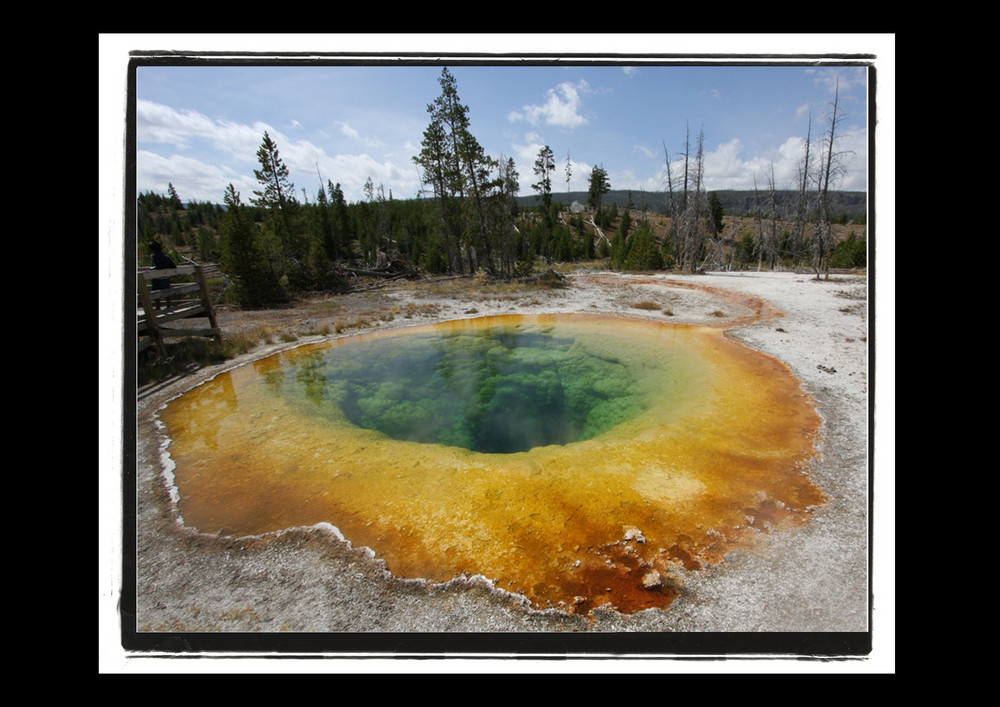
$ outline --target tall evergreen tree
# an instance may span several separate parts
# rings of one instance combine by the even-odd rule
[[[474,266],[474,248],[481,248],[487,261],[491,260],[489,231],[491,227],[487,206],[488,199],[498,189],[498,181],[491,178],[491,172],[498,164],[488,156],[471,132],[467,106],[463,105],[458,95],[456,79],[445,66],[439,81],[443,92],[427,107],[432,120],[424,134],[421,152],[412,159],[421,167],[423,184],[430,185],[438,203],[442,237],[448,250],[453,269],[463,272]]]
[[[183,208],[183,204],[175,188],[172,183],[168,183],[168,195],[170,199],[172,207],[178,209]]]
[[[558,257],[554,251],[554,226],[555,220],[552,213],[552,194],[551,175],[555,168],[554,155],[550,147],[547,145],[540,149],[533,168],[534,174],[538,177],[538,181],[532,185],[542,203],[539,211],[541,218],[541,252],[547,263],[551,263],[554,257]]]
[[[255,196],[250,202],[266,211],[268,228],[277,240],[285,259],[284,268],[285,272],[290,278],[294,278],[296,270],[303,269],[306,251],[304,240],[295,221],[297,203],[294,196],[294,187],[289,177],[289,171],[280,156],[277,145],[266,131],[256,155],[261,169],[255,169],[254,174],[261,188],[253,192]]]
[[[333,212],[333,223],[334,239],[336,247],[336,255],[330,257],[343,258],[349,260],[353,259],[353,248],[354,234],[348,207],[340,183],[335,184],[328,180],[327,185],[328,199]]]
[[[449,75],[446,68],[440,82],[444,93],[433,103],[428,105],[427,109],[431,116],[431,122],[425,130],[420,153],[412,159],[422,170],[422,182],[430,187],[439,207],[439,233],[447,255],[450,269],[459,270],[462,262],[460,254],[462,233],[462,227],[458,202],[462,195],[453,140],[446,122],[443,102],[445,93],[452,84],[446,79]]]
[[[220,264],[223,270],[232,280],[236,301],[243,306],[260,307],[281,301],[285,298],[276,272],[264,246],[260,240],[257,227],[246,207],[241,203],[239,194],[230,183],[223,195],[227,210],[221,224]]]
[[[531,186],[538,194],[547,212],[552,202],[552,186],[551,175],[555,168],[554,154],[550,147],[547,145],[540,149],[534,165],[534,174],[538,177],[538,181]]]
[[[321,186],[317,193],[317,202],[315,212],[315,224],[318,240],[328,261],[336,260],[336,244],[334,236],[332,212],[325,189]],[[315,261],[315,255],[312,249],[310,252],[311,260]]]
[[[261,144],[257,152],[257,158],[261,168],[253,171],[262,189],[254,191],[255,198],[251,200],[254,204],[267,208],[282,209],[294,194],[294,186],[289,179],[289,171],[280,156],[277,145],[265,130]]]
[[[619,229],[613,234],[609,254],[611,268],[616,269],[621,269],[624,267],[627,255],[627,240]]]
[[[716,192],[712,191],[709,195],[708,200],[708,207],[710,214],[710,223],[712,235],[715,236],[719,235],[723,229],[723,205]]]
[[[519,191],[519,177],[514,159],[501,157],[498,161],[498,177],[496,181],[496,189],[488,196],[487,205],[489,227],[488,234],[493,261],[487,264],[492,273],[501,277],[511,277],[514,273],[516,264],[522,252],[519,240],[520,235],[515,222],[518,211],[516,198]]]
[[[592,210],[596,213],[600,211],[603,198],[610,190],[610,182],[606,170],[601,166],[596,166],[592,169],[589,180],[588,204]]]

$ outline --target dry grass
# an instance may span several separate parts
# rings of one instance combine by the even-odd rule
[[[489,303],[504,302],[526,307],[537,306],[553,295],[553,290],[565,284],[561,275],[546,273],[544,277],[521,281],[503,281],[480,277],[450,277],[399,283],[369,292],[302,298],[287,306],[258,310],[244,310],[223,305],[218,307],[216,313],[223,336],[222,347],[207,340],[190,339],[171,345],[167,357],[159,357],[152,351],[141,356],[137,372],[140,384],[186,374],[203,366],[223,362],[248,352],[261,345],[296,342],[306,337],[327,335],[367,329],[399,319],[432,318],[442,313],[444,300],[464,303],[468,312],[475,312]],[[397,297],[386,297],[388,291],[403,296],[404,303]]]
[[[651,311],[657,311],[663,309],[661,305],[653,301],[647,300],[635,302],[630,305],[634,308]]]
[[[405,320],[420,316],[435,316],[440,312],[442,308],[440,304],[432,302],[428,303],[420,303],[409,301],[399,310]]]

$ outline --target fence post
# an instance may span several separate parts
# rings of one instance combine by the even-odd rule
[[[144,273],[140,272],[137,275],[137,290],[140,301],[146,317],[146,326],[149,333],[161,355],[165,356],[166,352],[162,336],[160,334],[155,312],[149,292]]]
[[[205,279],[203,266],[199,264],[195,266],[195,272],[203,305],[206,310],[211,328],[219,332],[212,337],[220,346],[222,343],[221,332],[218,327],[215,314],[214,309]]]

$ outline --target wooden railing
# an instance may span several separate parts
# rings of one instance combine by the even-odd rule
[[[137,315],[138,351],[142,351],[154,344],[162,355],[166,353],[164,339],[168,337],[209,337],[221,344],[221,331],[218,326],[214,310],[206,283],[203,265],[186,265],[171,269],[150,269],[137,271]],[[181,328],[163,326],[167,323],[191,318],[207,319],[209,326]],[[151,289],[148,281],[161,278],[171,278],[170,287],[162,289]],[[193,276],[193,282],[174,282],[173,278],[185,275]]]

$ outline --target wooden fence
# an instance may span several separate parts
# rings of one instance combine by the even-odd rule
[[[202,265],[186,265],[171,269],[150,269],[137,271],[137,314],[138,352],[155,345],[161,355],[166,353],[164,339],[170,337],[187,337],[194,336],[211,338],[221,344],[221,331],[218,326],[214,310],[206,283],[204,269]],[[207,319],[208,326],[180,328],[163,326],[168,323],[192,318]],[[161,278],[170,279],[170,287],[152,290],[148,281]],[[174,282],[173,277],[191,275],[194,282]]]

